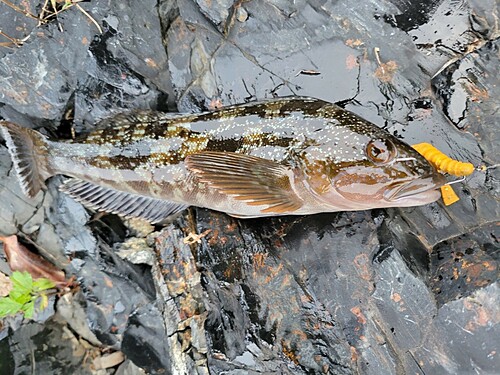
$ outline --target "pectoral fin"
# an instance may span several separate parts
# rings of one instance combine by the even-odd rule
[[[70,179],[63,184],[59,189],[68,194],[77,201],[90,208],[100,211],[110,212],[128,218],[136,217],[145,219],[153,224],[163,221],[167,217],[183,210],[189,206],[172,202],[139,195],[120,191],[93,184],[89,182],[77,179]]]
[[[232,196],[235,200],[240,200],[251,206],[267,205],[268,207],[260,211],[263,213],[270,213],[283,214],[295,211],[301,207],[303,202],[295,193],[292,188],[287,168],[275,162],[257,157],[241,154],[225,152],[203,152],[187,156],[185,161],[187,168],[196,175],[199,180],[208,184],[220,192]]]

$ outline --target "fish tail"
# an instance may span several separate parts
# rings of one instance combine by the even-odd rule
[[[14,168],[18,176],[23,193],[29,197],[34,197],[45,185],[44,181],[54,174],[49,165],[49,147],[48,142],[45,136],[34,130],[22,127],[7,121],[0,121],[0,130],[1,130],[13,162]]]

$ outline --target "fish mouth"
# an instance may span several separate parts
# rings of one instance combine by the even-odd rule
[[[427,202],[432,202],[438,199],[440,195],[440,191],[435,190],[446,184],[446,180],[444,176],[440,174],[434,173],[434,174],[407,182],[400,183],[396,184],[384,194],[384,198],[388,201],[392,202],[396,202],[408,200]]]

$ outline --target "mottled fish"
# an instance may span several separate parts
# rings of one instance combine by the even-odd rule
[[[151,111],[139,111],[119,114],[103,121],[89,134],[75,140],[66,142],[52,141],[35,131],[4,121],[0,125],[24,193],[31,197],[37,194],[49,177],[60,174],[72,177],[59,188],[88,207],[129,217],[140,217],[155,223],[191,205],[217,210],[241,218],[285,215],[300,215],[327,212],[421,205],[436,201],[440,195],[437,189],[445,183],[444,178],[415,150],[390,134],[358,116],[335,105],[318,99],[291,97],[226,107],[216,111],[197,114],[174,114]]]

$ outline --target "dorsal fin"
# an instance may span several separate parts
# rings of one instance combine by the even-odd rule
[[[183,210],[189,206],[186,205],[158,199],[120,191],[105,187],[100,186],[80,179],[72,178],[65,182],[59,189],[87,207],[99,211],[103,211],[119,215],[126,218],[142,218],[153,224],[163,221],[167,217]]]

